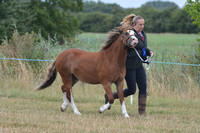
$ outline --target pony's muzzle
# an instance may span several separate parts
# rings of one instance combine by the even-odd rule
[[[136,38],[130,38],[127,42],[127,44],[128,46],[133,48],[134,47],[137,45],[138,41],[138,39]]]

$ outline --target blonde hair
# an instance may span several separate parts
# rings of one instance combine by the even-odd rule
[[[137,17],[135,14],[131,14],[123,18],[123,20],[120,24],[124,26],[133,26],[131,25],[136,24],[139,19],[145,19],[143,17],[138,15]]]

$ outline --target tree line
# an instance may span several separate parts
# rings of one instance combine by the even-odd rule
[[[7,0],[0,0],[0,39],[1,43],[3,39],[10,38],[13,32],[16,28],[20,34],[24,34],[27,32],[29,33],[33,31],[36,33],[40,32],[42,36],[47,39],[49,38],[54,38],[62,42],[67,38],[72,38],[76,36],[80,31],[87,32],[107,32],[113,28],[120,25],[120,23],[125,16],[132,13],[143,16],[145,20],[145,32],[158,33],[168,32],[179,33],[197,33],[198,31],[197,26],[193,25],[192,21],[185,10],[186,9],[181,9],[175,4],[171,2],[164,2],[158,1],[148,2],[139,8],[123,8],[116,4],[106,4],[100,1],[96,3],[91,1],[73,0]]]
[[[84,5],[83,12],[79,13],[80,27],[81,30],[87,32],[106,32],[115,27],[120,25],[120,23],[125,16],[134,13],[134,14],[143,16],[145,20],[145,29],[144,29],[146,32],[155,33],[171,32],[176,33],[197,33],[198,31],[198,27],[194,25],[193,26],[192,21],[186,12],[185,9],[180,9],[175,3],[171,2],[164,2],[158,1],[148,2],[140,7],[141,8],[129,8],[125,9],[116,4],[106,4],[99,1],[97,3],[89,1],[90,2],[85,2]]]
[[[43,37],[47,39],[48,39],[48,37],[52,38],[56,38],[61,41],[65,41],[63,40],[68,37],[73,37],[77,34],[78,28],[78,24],[79,22],[75,14],[78,12],[82,11],[83,7],[83,3],[82,0],[0,0],[0,38],[1,40],[5,38],[6,37],[10,38],[10,37],[13,32],[13,30],[17,29],[20,34],[24,34],[27,32],[31,33],[29,32],[33,31],[37,33],[40,32]]]

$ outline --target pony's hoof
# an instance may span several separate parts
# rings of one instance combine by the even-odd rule
[[[108,108],[109,111],[111,108],[111,104]]]
[[[63,112],[67,109],[63,109],[62,107],[60,108],[61,112]]]
[[[98,111],[100,114],[104,112],[106,109],[105,110],[102,106]]]
[[[109,110],[107,109],[111,107],[112,106],[108,103],[99,108],[99,113],[103,113],[104,111]]]
[[[62,104],[60,110],[61,108],[61,112],[63,112],[67,109],[68,105],[64,104]]]
[[[79,115],[83,115],[78,111],[76,112],[74,112],[74,114]]]
[[[123,113],[123,116],[126,118],[130,118],[130,117],[127,113]]]
[[[100,111],[100,108],[98,111],[101,115],[102,111]]]

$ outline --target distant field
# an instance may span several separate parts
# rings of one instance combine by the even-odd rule
[[[37,92],[33,90],[42,80],[46,75],[46,68],[51,62],[44,62],[42,67],[43,71],[36,76],[31,69],[26,67],[28,65],[24,62],[19,62],[20,66],[16,68],[10,68],[4,69],[2,64],[8,64],[11,62],[5,61],[1,61],[0,70],[0,133],[10,133],[14,132],[18,133],[39,132],[64,133],[79,132],[100,133],[104,132],[137,133],[137,132],[144,133],[200,133],[200,98],[199,79],[200,71],[199,67],[195,67],[174,65],[151,63],[151,69],[147,71],[148,85],[148,92],[147,109],[148,117],[139,117],[137,109],[137,93],[133,97],[133,105],[130,104],[130,97],[126,98],[126,104],[127,110],[130,116],[130,119],[123,118],[121,114],[121,107],[117,99],[112,106],[111,110],[107,111],[102,114],[98,114],[98,110],[104,103],[104,91],[102,85],[90,85],[80,82],[72,89],[77,107],[82,114],[82,116],[78,116],[74,114],[70,105],[64,113],[60,113],[60,106],[62,103],[62,95],[60,87],[62,84],[59,76],[52,86],[44,90]],[[191,34],[148,34],[148,46],[155,52],[155,56],[153,60],[165,62],[192,63],[196,61],[194,57],[197,35]],[[48,52],[53,59],[62,51],[67,48],[79,48],[88,51],[95,52],[99,50],[107,34],[91,33],[84,33],[80,35],[76,41],[63,46],[52,46]],[[14,74],[16,76],[9,75],[5,75],[3,70],[7,70],[8,69],[17,69]],[[111,90],[116,91],[115,86],[113,85]]]
[[[154,51],[155,55],[154,60],[161,61],[167,61],[165,62],[172,61],[176,61],[181,62],[181,57],[180,56],[184,55],[190,57],[190,58],[194,58],[192,54],[194,53],[195,45],[197,45],[196,42],[197,37],[198,39],[198,34],[171,34],[167,33],[163,34],[159,34],[147,33],[148,43],[148,47]],[[55,56],[65,49],[70,48],[77,48],[88,51],[92,52],[96,52],[100,50],[100,48],[105,40],[107,35],[106,33],[83,33],[77,37],[77,41],[74,41],[76,42],[72,44],[70,43],[66,45],[68,46],[59,46],[55,48],[52,48],[49,53],[54,55],[51,56]],[[185,61],[183,60],[182,60],[183,63]]]
[[[185,54],[188,56],[189,56],[194,47],[195,44],[198,37],[198,35],[196,34],[171,34],[167,33],[163,34],[159,34],[147,33],[148,43],[148,47],[154,51],[155,53],[155,59],[158,59],[159,62],[161,58],[166,58],[165,59],[165,61],[171,61],[166,57],[174,58],[175,61],[178,55]],[[90,51],[94,52],[99,50],[106,37],[106,34],[96,33],[84,33],[78,37],[80,41],[79,43],[74,46],[88,51]],[[163,56],[163,54],[165,54],[164,57]]]

